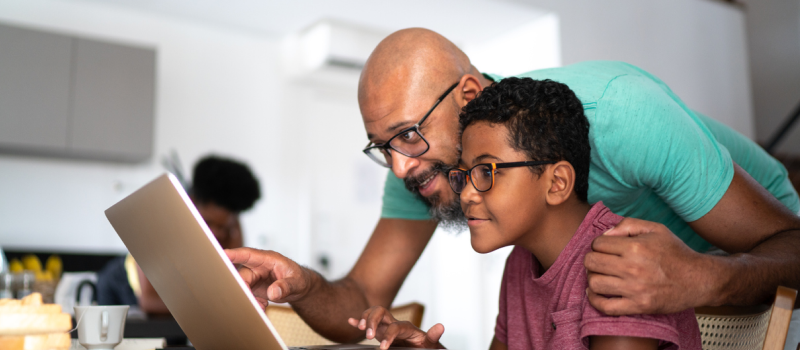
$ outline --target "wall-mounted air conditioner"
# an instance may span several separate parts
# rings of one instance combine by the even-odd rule
[[[307,77],[311,75],[322,75],[333,72],[354,75],[359,74],[370,54],[381,40],[391,32],[374,28],[370,28],[333,19],[326,19],[317,22],[296,34],[289,36],[283,43],[283,56],[285,71],[289,76],[298,77]]]

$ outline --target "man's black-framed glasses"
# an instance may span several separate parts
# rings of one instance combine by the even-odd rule
[[[529,166],[534,166],[557,163],[554,161],[524,161],[520,162],[496,163],[486,163],[478,164],[468,170],[460,169],[451,169],[448,174],[448,180],[451,188],[455,193],[460,194],[467,185],[468,180],[473,186],[478,192],[485,192],[489,190],[493,187],[495,179],[495,170],[501,168],[507,168]]]
[[[431,109],[414,125],[401,131],[395,135],[386,142],[381,144],[373,144],[371,141],[363,151],[368,156],[381,166],[391,168],[392,160],[391,152],[395,151],[407,157],[416,157],[420,156],[429,150],[430,146],[428,142],[421,133],[419,129],[422,124],[449,93],[458,86],[459,81],[446,90],[437,100]]]

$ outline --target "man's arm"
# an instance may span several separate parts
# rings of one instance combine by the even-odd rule
[[[613,336],[592,336],[590,339],[590,344],[589,348],[592,350],[603,350],[607,349],[612,350],[620,349],[629,350],[634,350],[657,349],[659,343],[657,339],[635,337]]]
[[[635,219],[626,219],[616,227],[594,241],[593,251],[586,255],[585,264],[589,272],[589,287],[587,291],[591,305],[608,315],[664,313],[676,312],[692,307],[708,305],[749,305],[768,302],[779,285],[800,289],[800,218],[790,211],[735,163],[734,177],[727,191],[713,209],[700,219],[689,223],[693,230],[709,242],[734,255],[724,257],[712,256],[693,252],[663,225]],[[621,298],[608,298],[603,295],[615,295]]]
[[[506,350],[508,349],[507,345],[501,342],[495,337],[493,337],[489,350]]]
[[[290,302],[296,312],[318,333],[336,342],[353,342],[363,338],[365,333],[348,325],[348,318],[359,318],[365,310],[372,306],[381,306],[389,308],[401,285],[428,243],[437,225],[432,221],[424,221],[381,218],[367,245],[353,268],[345,278],[334,282],[327,281],[314,271],[300,266],[277,253],[246,248],[227,250],[228,255],[234,264],[241,264],[240,273],[261,303],[265,305],[267,300],[278,302]]]

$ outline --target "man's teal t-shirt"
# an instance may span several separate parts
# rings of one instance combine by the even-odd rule
[[[594,61],[557,68],[532,71],[517,76],[538,79],[550,79],[568,85],[582,102],[590,127],[591,161],[589,177],[588,202],[593,203],[601,201],[616,214],[662,223],[696,251],[706,251],[711,245],[693,231],[686,223],[697,220],[710,211],[724,195],[733,178],[733,161],[738,164],[793,212],[800,210],[800,199],[788,179],[786,169],[753,142],[725,125],[689,109],[661,80],[634,66],[622,62]],[[421,220],[430,219],[427,205],[406,189],[402,181],[389,172],[384,189],[382,217]],[[489,75],[497,82],[503,77]]]

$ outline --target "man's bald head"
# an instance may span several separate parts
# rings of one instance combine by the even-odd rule
[[[444,88],[460,79],[464,74],[478,72],[471,65],[468,57],[454,44],[439,34],[423,28],[411,28],[398,31],[385,38],[371,54],[364,67],[359,81],[358,96],[363,115],[363,105],[377,96],[387,96],[386,91],[405,91],[406,97],[415,96],[433,96],[441,93]]]
[[[441,223],[459,226],[465,223],[458,198],[449,186],[445,172],[458,164],[460,139],[458,129],[458,114],[462,107],[479,94],[483,87],[490,83],[471,65],[467,56],[449,40],[431,30],[412,28],[393,33],[381,42],[367,60],[359,81],[358,94],[359,104],[367,136],[372,144],[377,145],[389,143],[391,149],[385,147],[379,150],[395,176],[403,180],[407,189],[429,204],[431,217]],[[404,147],[404,142],[406,146],[413,144],[417,151]],[[419,146],[428,146],[419,154]],[[427,110],[428,116],[423,123],[423,117]],[[415,125],[417,129],[408,129]],[[452,85],[455,89],[447,90]],[[443,99],[436,103],[438,97]]]

